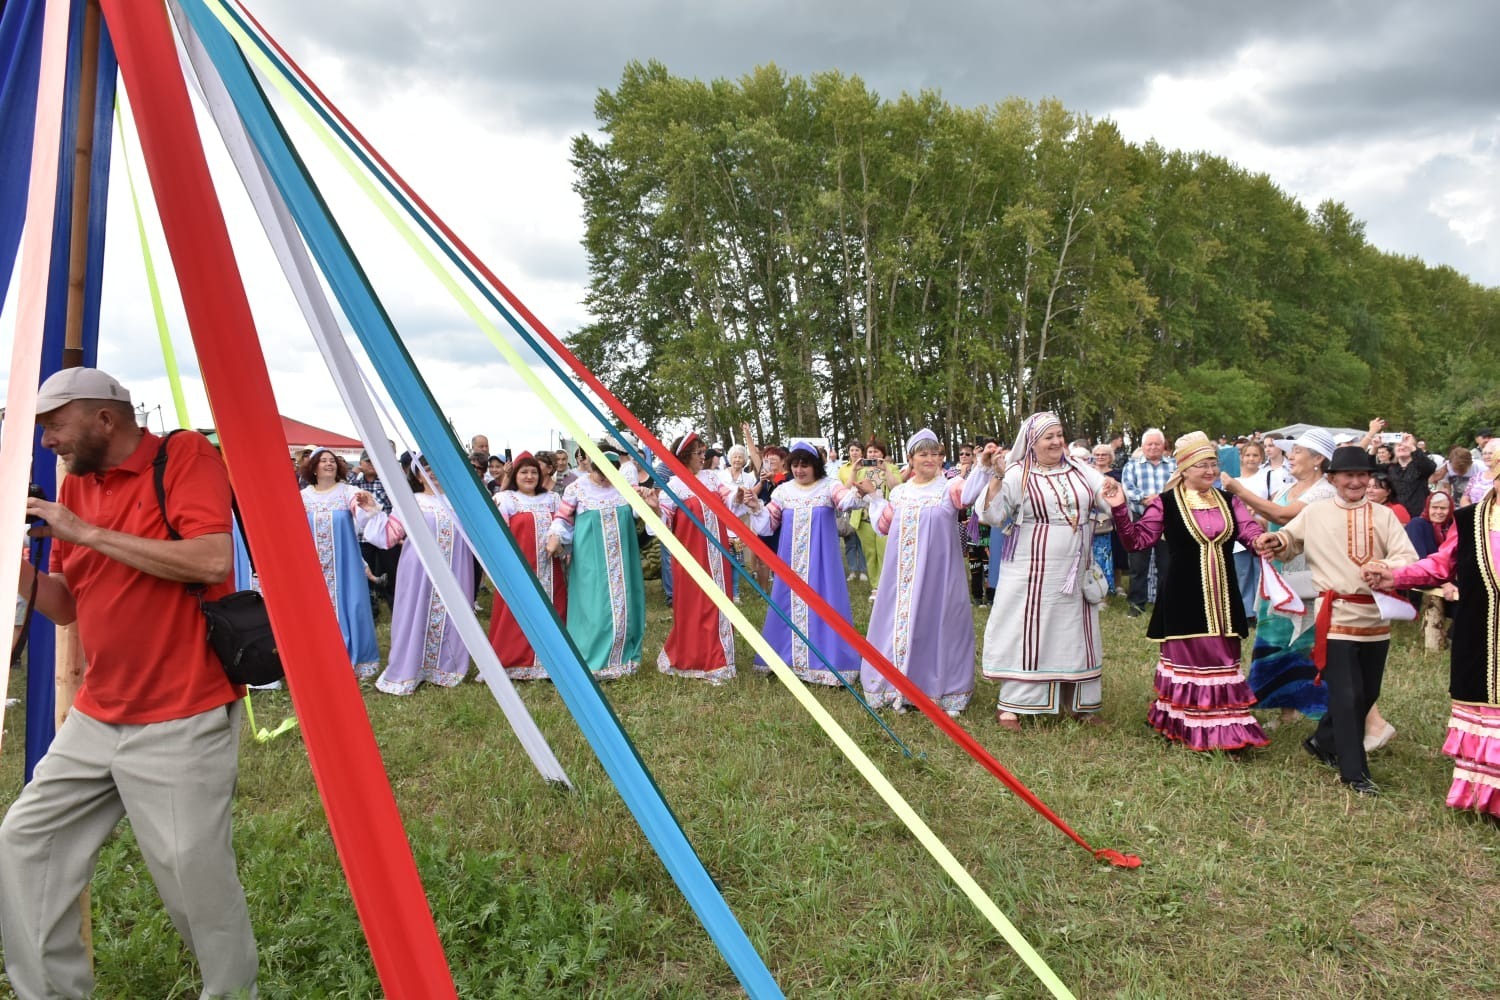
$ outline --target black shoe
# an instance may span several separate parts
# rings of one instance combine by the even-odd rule
[[[1328,767],[1338,769],[1338,760],[1337,755],[1324,749],[1313,737],[1308,737],[1302,742],[1302,746],[1305,751]]]
[[[1127,614],[1129,617],[1134,618],[1142,616],[1144,612],[1144,608],[1141,605],[1131,604],[1128,607]]]
[[[1351,782],[1343,782],[1346,786],[1361,796],[1370,797],[1376,797],[1381,794],[1379,788],[1368,775]]]

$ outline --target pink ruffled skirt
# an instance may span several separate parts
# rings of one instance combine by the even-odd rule
[[[1148,713],[1148,723],[1166,738],[1182,743],[1193,751],[1230,751],[1265,746],[1269,742],[1250,710],[1257,701],[1240,667],[1240,640],[1231,636],[1164,640],[1155,674],[1156,698]]]
[[[1500,817],[1500,706],[1457,703],[1453,705],[1443,752],[1455,760],[1454,778],[1447,797],[1447,804],[1452,808]]]

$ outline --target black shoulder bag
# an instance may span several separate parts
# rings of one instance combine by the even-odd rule
[[[186,590],[196,597],[207,624],[207,638],[231,682],[236,684],[265,685],[281,679],[284,673],[263,596],[255,590],[238,591],[215,601],[204,600],[205,586],[191,584]],[[179,431],[173,430],[163,438],[153,462],[153,479],[157,499],[167,531],[173,540],[182,539],[168,517],[164,482],[168,455],[167,442]],[[240,521],[238,508],[232,497],[231,502],[236,521]]]

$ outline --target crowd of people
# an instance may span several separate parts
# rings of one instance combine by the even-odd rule
[[[953,716],[968,708],[979,675],[998,683],[995,724],[1014,734],[1048,714],[1102,726],[1104,653],[1099,608],[1114,593],[1159,646],[1148,725],[1191,750],[1232,754],[1267,745],[1273,730],[1303,717],[1318,724],[1302,746],[1358,794],[1378,795],[1367,758],[1397,735],[1377,705],[1393,612],[1374,601],[1369,581],[1399,580],[1402,588],[1444,584],[1449,615],[1470,627],[1485,602],[1459,600],[1466,566],[1453,549],[1493,494],[1500,441],[1482,432],[1474,452],[1459,446],[1436,458],[1412,435],[1390,435],[1378,419],[1360,436],[1311,428],[1291,439],[1255,434],[1232,439],[1146,430],[1131,451],[1121,438],[1070,440],[1054,413],[1026,417],[1009,447],[990,437],[959,444],[955,462],[931,430],[904,441],[901,465],[880,438],[849,442],[831,455],[810,440],[761,447],[742,424],[740,442],[721,449],[690,432],[670,445],[678,461],[730,512],[728,519],[659,461],[640,467],[607,443],[601,449],[715,585],[737,602],[736,560],[771,598],[763,634],[795,674],[809,684],[858,686],[870,705],[906,711],[911,702],[744,544],[757,535],[848,624],[853,622],[850,583],[868,580],[872,605],[865,637],[887,662]],[[654,544],[618,488],[577,449],[492,456],[482,435],[471,442],[471,462],[589,668],[603,681],[639,670],[646,629],[641,546]],[[351,559],[358,543],[373,561],[389,554],[404,533],[367,459],[348,472],[331,452],[313,450],[299,465],[311,528],[356,671],[369,675],[370,587],[392,571]],[[465,677],[467,662],[418,560],[402,555],[394,574],[391,655],[376,688],[402,695],[424,682],[451,686]],[[737,675],[734,634],[724,611],[663,547],[659,566],[672,626],[655,659],[662,673],[721,684]],[[1465,698],[1450,743],[1464,776],[1453,803],[1500,814],[1500,709]],[[437,481],[420,457],[408,463],[430,525],[464,581],[481,581]],[[547,671],[497,594],[489,634],[501,662],[514,680],[545,680]],[[1477,655],[1455,624],[1455,662]],[[972,626],[975,606],[989,608],[980,637]]]
[[[1345,441],[1315,427],[1290,440],[1252,434],[1236,441],[1145,431],[1133,453],[1119,439],[1070,441],[1055,413],[1028,415],[1009,448],[985,437],[959,445],[956,463],[926,428],[905,440],[900,465],[882,440],[848,443],[834,464],[815,442],[741,443],[721,450],[689,432],[670,445],[687,478],[600,445],[619,478],[561,451],[493,457],[483,437],[472,441],[473,468],[588,668],[602,681],[638,671],[646,635],[642,539],[629,494],[655,511],[697,570],[660,562],[673,624],[656,660],[663,674],[721,685],[736,677],[736,644],[723,603],[736,597],[737,562],[763,588],[772,576],[744,547],[756,535],[842,619],[837,629],[777,574],[763,632],[778,656],[806,684],[858,686],[871,706],[908,710],[913,686],[954,717],[969,707],[979,674],[1000,684],[994,719],[1004,732],[1023,735],[1040,715],[1103,726],[1101,605],[1116,592],[1158,646],[1148,725],[1188,750],[1238,755],[1300,715],[1318,723],[1301,745],[1358,795],[1378,795],[1368,757],[1396,734],[1378,708],[1393,619],[1411,616],[1401,592],[1441,586],[1451,612],[1450,720],[1443,751],[1455,760],[1448,805],[1500,819],[1500,463],[1500,441],[1486,433],[1436,459],[1410,434],[1387,440],[1381,420]],[[242,694],[211,654],[198,602],[228,593],[237,564],[227,471],[210,441],[189,431],[162,440],[136,425],[127,389],[98,369],[70,369],[48,378],[37,393],[41,442],[69,466],[57,499],[29,498],[26,511],[54,541],[47,568],[23,564],[19,588],[36,610],[62,625],[78,621],[89,665],[72,710],[0,829],[0,925],[8,974],[18,993],[87,995],[93,982],[75,903],[112,828],[128,814],[172,918],[199,957],[207,995],[253,992],[258,958],[229,836]],[[352,471],[332,450],[309,448],[295,458],[310,532],[353,670],[388,695],[462,682],[470,659],[447,608],[406,536],[427,531],[471,597],[482,578],[442,484],[420,453],[402,456],[422,525],[403,523],[367,454]],[[489,638],[512,679],[536,681],[549,675],[498,593]],[[854,627],[849,583],[868,578],[872,603],[865,637],[883,662],[880,670],[839,634]],[[391,607],[390,651],[382,671],[373,623],[380,601]],[[989,608],[979,643],[975,606]],[[1255,629],[1248,666],[1241,646]]]

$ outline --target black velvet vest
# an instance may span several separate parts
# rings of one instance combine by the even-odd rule
[[[1496,501],[1492,490],[1480,503],[1459,510],[1454,514],[1458,537],[1455,565],[1455,581],[1461,597],[1454,609],[1450,679],[1450,695],[1455,701],[1500,705],[1500,632],[1500,616],[1496,613],[1500,598],[1500,582],[1496,578],[1488,544],[1487,518]]]
[[[1163,535],[1169,549],[1169,564],[1166,579],[1157,581],[1157,597],[1146,636],[1158,640],[1213,636],[1244,637],[1248,631],[1233,558],[1237,527],[1229,496],[1221,490],[1215,490],[1226,525],[1216,537],[1206,539],[1191,522],[1192,514],[1179,488],[1161,495],[1164,516]]]

